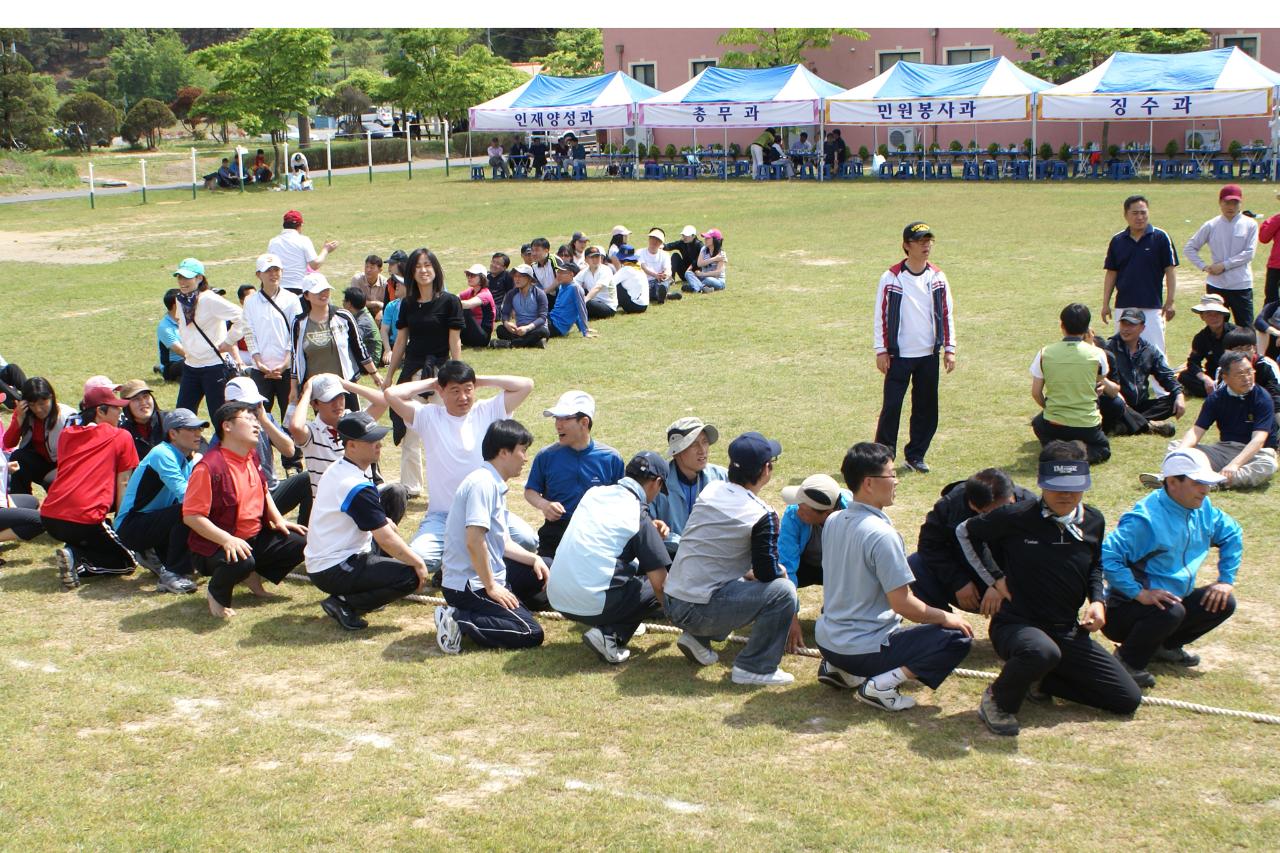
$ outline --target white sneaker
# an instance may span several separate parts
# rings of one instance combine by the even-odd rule
[[[606,635],[596,626],[584,633],[583,640],[604,662],[616,665],[628,660],[631,652],[625,648],[619,648],[615,637],[611,635]]]
[[[691,661],[701,666],[708,666],[717,663],[719,659],[716,652],[702,643],[685,630],[677,640],[676,644],[680,651]]]
[[[646,624],[642,622],[637,627],[633,634],[633,637],[637,637],[645,635],[647,633],[647,629]]]
[[[441,651],[446,654],[456,655],[461,652],[462,633],[454,618],[455,608],[448,606],[436,606],[434,613],[434,619],[436,630],[436,642]]]
[[[69,591],[81,585],[80,575],[76,557],[70,547],[65,546],[55,549],[54,555],[59,579],[64,589]]]
[[[896,687],[888,690],[881,690],[876,687],[873,679],[868,678],[857,690],[855,694],[856,698],[869,705],[885,711],[902,711],[910,709],[916,705],[916,701],[912,697],[901,695]]]
[[[775,686],[793,683],[795,679],[793,675],[780,669],[775,669],[772,673],[762,674],[744,670],[735,665],[731,672],[731,679],[734,684],[764,686]]]

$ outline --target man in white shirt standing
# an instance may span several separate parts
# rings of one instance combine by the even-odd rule
[[[256,264],[256,275],[260,282],[260,289],[246,298],[243,307],[246,344],[253,364],[250,374],[259,392],[265,399],[268,414],[273,403],[278,402],[280,418],[284,419],[290,391],[292,350],[291,328],[294,318],[303,311],[298,297],[281,287],[283,263],[275,254],[267,253],[258,257]]]
[[[930,470],[924,459],[937,428],[939,365],[944,363],[947,374],[955,370],[956,346],[953,303],[946,275],[929,261],[936,236],[925,222],[908,223],[903,232],[905,259],[887,270],[880,278],[873,317],[874,341],[877,369],[885,376],[882,407],[874,441],[890,448],[896,458],[901,407],[910,383],[912,390],[909,440],[905,448],[905,467],[925,474]]]
[[[284,214],[282,232],[268,242],[267,251],[282,260],[282,286],[295,295],[300,295],[304,289],[303,277],[309,272],[308,267],[317,271],[327,258],[328,254],[339,246],[338,241],[331,240],[325,243],[318,254],[311,239],[302,234],[303,216],[298,210],[289,210]]]
[[[1205,222],[1187,242],[1183,251],[1198,269],[1207,273],[1206,292],[1220,294],[1231,309],[1236,325],[1245,328],[1251,326],[1254,318],[1251,264],[1258,243],[1258,225],[1251,216],[1241,215],[1242,191],[1238,184],[1229,184],[1222,187],[1219,193],[1219,205],[1221,214]],[[1206,244],[1210,247],[1212,263],[1206,264],[1200,256],[1200,249]]]

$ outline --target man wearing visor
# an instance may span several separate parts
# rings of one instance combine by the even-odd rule
[[[969,519],[956,530],[970,563],[989,584],[980,612],[991,617],[989,634],[994,650],[1006,662],[995,682],[985,690],[977,713],[993,734],[1014,736],[1020,731],[1016,716],[1026,696],[1042,702],[1055,696],[1121,714],[1131,714],[1141,702],[1141,690],[1118,660],[1090,637],[1106,624],[1101,549],[1105,521],[1100,511],[1081,502],[1092,483],[1084,450],[1078,443],[1055,440],[1046,443],[1039,457],[1040,500],[1024,500]],[[990,550],[989,560],[977,558],[984,547]]]

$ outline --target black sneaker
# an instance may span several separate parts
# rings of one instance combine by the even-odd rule
[[[824,684],[837,689],[856,689],[864,682],[865,678],[853,675],[830,664],[825,659],[820,662],[817,674],[817,680]]]
[[[681,291],[673,290],[668,292],[667,296],[667,300],[681,300],[683,297]]]
[[[927,463],[922,459],[918,460],[905,460],[904,465],[909,469],[922,474],[927,474],[931,470]]]
[[[1156,680],[1152,674],[1144,669],[1137,669],[1128,664],[1119,653],[1119,648],[1118,646],[1113,654],[1120,663],[1123,668],[1133,679],[1140,688],[1147,689],[1155,687]]]
[[[1182,646],[1172,649],[1161,647],[1156,650],[1153,656],[1153,660],[1165,663],[1169,663],[1186,667],[1194,667],[1199,665],[1200,661],[1199,655],[1187,651]]]
[[[993,697],[991,688],[987,687],[983,692],[978,710],[978,716],[992,733],[1003,736],[1016,736],[1020,732],[1020,727],[1015,715],[1000,710]]]
[[[342,628],[351,631],[360,630],[368,627],[368,622],[346,604],[335,596],[331,596],[321,601],[321,608],[329,615],[335,619]]]

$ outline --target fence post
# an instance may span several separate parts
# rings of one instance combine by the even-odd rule
[[[405,132],[406,144],[406,150],[408,169],[408,179],[412,181],[412,153],[411,134],[408,127],[408,122],[406,122]]]
[[[327,175],[327,182],[330,187],[332,184],[332,178],[333,176],[332,165],[331,146],[332,138],[326,138],[326,153]]]
[[[91,209],[95,209],[96,205],[95,203],[94,184],[94,167],[91,161],[89,164],[89,197]]]
[[[450,134],[450,128],[448,120],[443,120],[444,128],[445,173],[447,178],[449,174]]]
[[[281,176],[284,189],[288,190],[289,184],[289,175],[292,170],[289,164],[289,150],[287,136],[283,143],[283,161],[284,165]]]
[[[147,183],[146,162],[145,158],[140,158],[141,174],[141,181],[142,201],[143,205],[147,203],[146,198]]]
[[[244,193],[244,182],[243,155],[246,151],[241,146],[237,145],[235,149],[239,187],[239,192]]]
[[[192,146],[191,151],[191,188],[193,200],[197,199],[197,171],[196,148]]]
[[[372,137],[371,132],[366,129],[368,166],[369,182],[373,183],[372,145]]]

